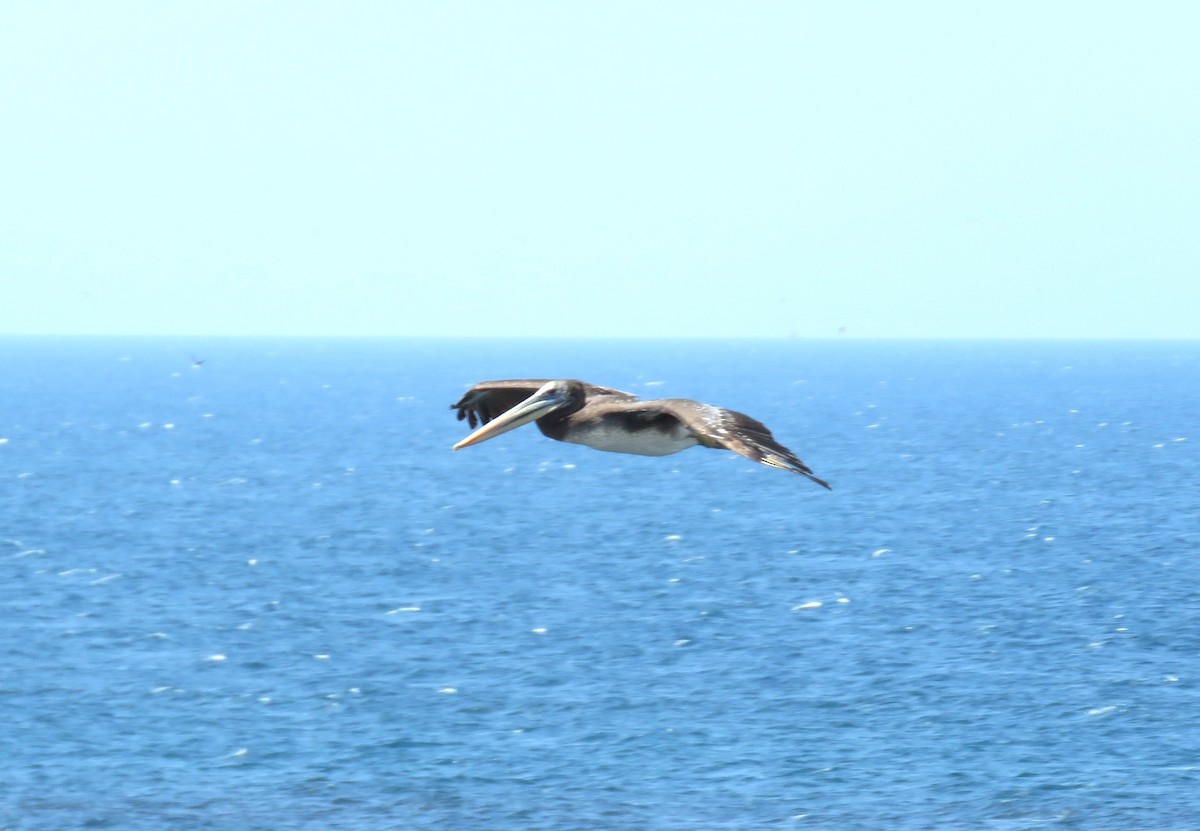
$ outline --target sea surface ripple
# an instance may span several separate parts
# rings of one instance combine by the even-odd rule
[[[0,339],[0,500],[0,707],[0,829],[512,829],[894,829],[1193,828],[1200,808],[1200,344],[1135,342],[595,341],[146,340]],[[547,441],[532,426],[452,454],[464,431],[447,406],[478,379],[572,376],[654,397],[692,397],[753,414],[834,487],[832,492],[734,455],[698,449],[651,460]]]

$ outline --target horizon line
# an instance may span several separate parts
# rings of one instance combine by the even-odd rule
[[[163,339],[251,340],[262,339],[289,340],[427,340],[588,341],[684,340],[699,341],[852,341],[858,342],[879,341],[943,342],[958,341],[1130,341],[1171,342],[1200,340],[1200,335],[883,335],[857,335],[848,333],[832,335],[693,335],[627,334],[623,335],[497,334],[422,334],[268,333],[146,333],[44,332],[0,333],[0,339]]]

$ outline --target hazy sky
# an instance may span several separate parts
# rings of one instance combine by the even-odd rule
[[[1200,4],[1193,2],[577,2],[0,2],[0,333],[706,336],[901,336],[1200,337]]]

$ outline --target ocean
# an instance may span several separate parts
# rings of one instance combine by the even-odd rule
[[[0,828],[517,831],[760,829],[1191,829],[1200,803],[1200,342],[629,341],[40,339],[0,338]],[[449,448],[468,431],[449,407],[473,381],[513,377],[574,377],[652,397],[690,397],[745,412],[764,422],[834,489],[703,447],[660,459],[618,455],[546,440],[532,425],[456,453]]]

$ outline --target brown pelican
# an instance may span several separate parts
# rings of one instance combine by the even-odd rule
[[[536,420],[542,434],[557,440],[587,445],[598,450],[653,456],[668,455],[698,445],[732,451],[763,464],[797,473],[828,489],[829,485],[817,476],[793,453],[775,440],[767,426],[744,414],[688,399],[663,399],[642,401],[630,393],[574,380],[523,379],[486,381],[473,385],[452,408],[476,430],[453,446],[454,451],[481,442]]]

